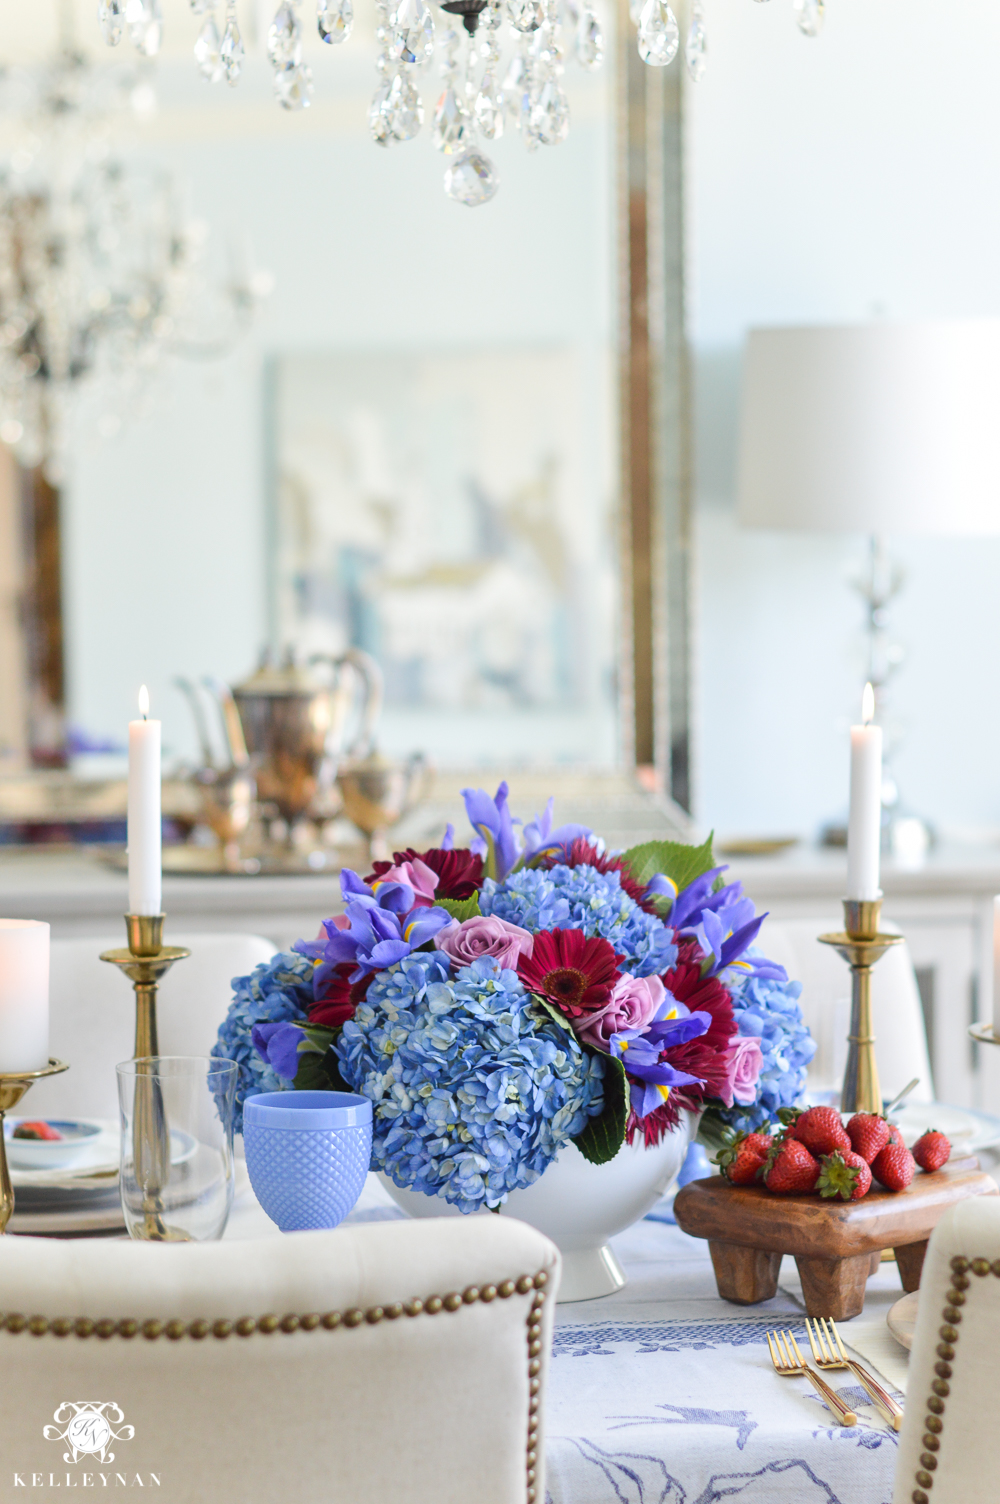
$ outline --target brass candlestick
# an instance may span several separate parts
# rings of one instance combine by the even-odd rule
[[[8,1168],[4,1127],[5,1114],[17,1105],[35,1080],[62,1072],[69,1068],[67,1063],[50,1058],[47,1066],[36,1071],[12,1073],[0,1073],[0,1234],[4,1234],[14,1210],[15,1199]]]
[[[852,999],[848,1057],[843,1080],[840,1110],[852,1113],[860,1111],[881,1114],[883,1106],[875,1054],[871,1012],[871,968],[891,946],[902,942],[903,936],[879,932],[881,899],[866,901],[845,899],[843,903],[845,919],[845,931],[821,935],[819,941],[834,947],[850,966],[852,977]]]
[[[133,983],[136,999],[135,1060],[159,1056],[156,1003],[159,980],[176,961],[191,955],[185,947],[164,947],[161,940],[165,915],[124,915],[129,947],[103,952],[100,959],[118,966]],[[136,1079],[133,1124],[133,1153],[136,1177],[143,1190],[144,1227],[141,1236],[154,1241],[174,1240],[178,1235],[164,1223],[162,1190],[169,1176],[170,1160],[169,1132],[159,1081],[152,1076],[139,1074]]]

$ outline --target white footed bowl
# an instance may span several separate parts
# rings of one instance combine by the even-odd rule
[[[607,1240],[642,1218],[673,1184],[697,1130],[700,1115],[681,1110],[679,1125],[656,1146],[647,1149],[638,1135],[631,1146],[624,1144],[614,1159],[600,1166],[590,1164],[573,1144],[568,1144],[532,1186],[510,1193],[499,1212],[530,1224],[556,1242],[564,1258],[558,1303],[590,1299],[609,1294],[623,1287],[627,1280]],[[413,1217],[461,1216],[461,1212],[442,1198],[396,1187],[384,1172],[378,1177],[396,1204]]]

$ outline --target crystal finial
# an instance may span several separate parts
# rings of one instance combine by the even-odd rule
[[[195,43],[194,54],[199,70],[204,78],[213,83],[221,80],[226,72],[220,53],[221,42],[214,14],[209,14]]]
[[[387,97],[381,108],[390,134],[396,141],[407,141],[416,136],[423,122],[424,114],[421,97],[411,78],[406,74],[400,72],[392,79]]]
[[[604,40],[603,33],[594,11],[586,6],[580,12],[575,31],[575,50],[577,60],[581,67],[593,71],[601,66],[604,56]]]
[[[512,118],[516,126],[520,129],[520,120],[522,97],[527,86],[527,70],[525,58],[520,54],[515,54],[508,67],[502,86],[502,95],[507,112]]]
[[[672,62],[678,50],[680,35],[676,17],[666,0],[646,0],[641,13],[638,32],[638,51],[641,58],[651,66],[667,66]]]
[[[703,7],[699,0],[694,0],[691,15],[691,22],[685,49],[685,60],[688,73],[693,82],[699,82],[705,75],[707,64],[707,40]]]
[[[321,0],[318,12],[317,21],[319,36],[326,44],[337,44],[349,39],[353,25],[354,13],[352,0]]]
[[[507,13],[511,26],[517,31],[524,33],[536,30],[543,22],[545,18],[545,12],[542,0],[507,0]]]
[[[794,0],[793,9],[800,29],[804,35],[811,37],[817,37],[822,29],[824,18],[824,0]]]
[[[238,25],[234,4],[230,4],[227,14],[226,24],[220,48],[220,54],[227,81],[231,86],[237,85],[245,55],[245,51]]]
[[[301,63],[287,63],[275,68],[274,83],[275,93],[282,107],[290,111],[298,111],[309,107],[313,90],[312,74],[308,65]]]
[[[108,46],[117,46],[121,39],[125,14],[125,0],[100,0],[99,7],[99,23],[103,39]]]
[[[504,122],[503,99],[499,92],[496,77],[490,69],[484,73],[480,89],[475,99],[474,108],[475,120],[482,135],[488,139],[496,139],[502,135]]]
[[[268,30],[267,37],[267,50],[269,58],[276,67],[280,65],[297,64],[300,58],[300,47],[301,31],[298,17],[289,0],[282,0]]]
[[[532,135],[543,145],[557,144],[565,140],[569,129],[569,106],[566,98],[555,79],[547,79],[543,85],[531,108],[530,126]]]
[[[391,81],[387,80],[380,83],[373,98],[369,111],[368,120],[370,132],[376,144],[388,146],[390,139],[390,130],[384,111],[391,87]]]
[[[472,207],[488,202],[496,194],[499,184],[498,174],[493,162],[477,151],[466,151],[447,167],[444,177],[445,193],[454,200]]]
[[[433,121],[433,140],[436,148],[448,155],[463,153],[470,144],[472,131],[469,113],[453,87],[449,85],[441,96],[435,109]]]
[[[161,0],[126,0],[125,18],[129,28],[130,38],[134,46],[146,56],[154,56],[159,52],[162,39],[162,13]]]
[[[430,61],[434,48],[434,23],[429,10],[423,0],[401,0],[390,19],[393,35],[391,50],[401,63],[423,65]]]

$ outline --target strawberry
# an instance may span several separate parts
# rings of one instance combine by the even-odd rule
[[[939,1131],[928,1129],[915,1143],[913,1149],[913,1157],[922,1170],[929,1173],[938,1170],[948,1161],[951,1151],[951,1144],[947,1137]]]
[[[51,1141],[61,1140],[63,1136],[60,1132],[44,1120],[20,1122],[13,1130],[12,1137],[20,1139]]]
[[[859,1155],[870,1165],[879,1153],[890,1141],[890,1126],[884,1118],[876,1114],[858,1112],[849,1120],[846,1130],[855,1153]]]
[[[897,1124],[889,1123],[889,1143],[903,1146],[904,1142],[899,1128]]]
[[[755,1132],[748,1135],[741,1133],[730,1143],[720,1150],[714,1162],[718,1164],[722,1173],[735,1185],[751,1184],[758,1179],[773,1141],[770,1134]]]
[[[831,1106],[816,1106],[807,1109],[798,1116],[788,1130],[790,1137],[802,1143],[815,1157],[851,1151],[851,1142],[844,1128],[839,1111]]]
[[[820,1165],[804,1144],[794,1138],[780,1138],[773,1144],[769,1153],[764,1174],[764,1182],[769,1190],[779,1193],[810,1192],[814,1190],[820,1171]]]
[[[903,1190],[912,1182],[915,1172],[915,1163],[913,1157],[902,1143],[890,1142],[876,1157],[871,1167],[873,1175],[886,1189],[894,1192]]]
[[[872,1182],[872,1171],[866,1159],[859,1153],[849,1151],[822,1157],[821,1169],[817,1187],[821,1196],[828,1197],[838,1196],[845,1201],[857,1201],[867,1194]]]

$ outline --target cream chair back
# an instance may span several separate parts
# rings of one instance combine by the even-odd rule
[[[800,918],[766,922],[759,943],[767,955],[784,966],[791,977],[802,982],[801,1006],[806,1021],[818,1046],[810,1069],[808,1086],[814,1090],[839,1089],[846,1061],[850,1011],[851,980],[848,966],[835,950],[818,942],[818,934],[843,931],[843,917]],[[911,1096],[915,1102],[935,1100],[922,1005],[908,947],[905,942],[887,951],[872,971],[872,997],[877,1060],[883,1097],[891,1098],[917,1076],[920,1084]],[[894,933],[896,926],[884,922],[883,929]]]
[[[31,1482],[33,1473],[67,1486],[115,1487],[117,1474],[175,1504],[540,1504],[544,1500],[543,1403],[560,1253],[542,1234],[510,1218],[472,1217],[363,1225],[251,1242],[174,1245],[9,1238],[0,1240],[0,1370],[5,1374],[0,1477]]]
[[[23,1107],[33,1115],[118,1118],[115,1066],[134,1055],[135,1003],[131,985],[115,966],[99,961],[100,952],[123,945],[122,935],[89,940],[59,940],[52,943],[50,995],[50,1051],[72,1067],[65,1074],[35,1084]],[[176,964],[162,981],[157,1008],[161,1054],[208,1054],[232,998],[232,978],[246,974],[275,953],[273,943],[259,936],[236,934],[169,934],[168,943],[190,947],[191,957]]]
[[[994,1504],[1000,1490],[1000,1431],[989,1418],[1000,1383],[1000,1202],[994,1197],[980,1197],[962,1203],[947,1212],[932,1235],[922,1271],[918,1315],[907,1386],[906,1416],[902,1427],[893,1504]]]

